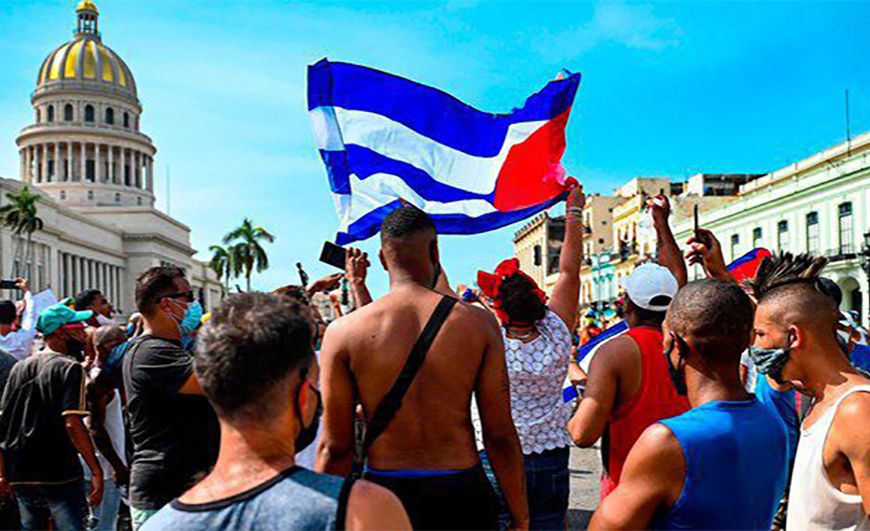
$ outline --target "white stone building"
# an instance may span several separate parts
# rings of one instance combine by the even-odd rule
[[[33,253],[21,253],[23,245],[5,229],[0,236],[0,274],[6,276],[22,275],[30,278],[34,289],[52,288],[59,296],[70,296],[85,288],[100,288],[124,314],[134,310],[134,289],[136,277],[151,266],[166,264],[178,265],[186,271],[206,308],[211,308],[222,298],[222,289],[213,272],[193,258],[196,251],[190,246],[190,228],[154,208],[153,159],[157,151],[150,138],[139,130],[141,109],[132,72],[116,53],[102,43],[98,9],[91,0],[82,0],[76,9],[77,25],[74,38],[51,52],[39,68],[36,88],[31,97],[35,123],[24,128],[16,140],[21,158],[20,181],[0,178],[0,202],[7,203],[6,194],[27,183],[41,195],[37,213],[44,222],[44,229],[33,234]]]
[[[713,231],[721,243],[726,260],[730,261],[756,247],[764,247],[774,251],[807,252],[826,255],[830,261],[825,274],[837,282],[843,291],[844,297],[841,310],[858,310],[867,325],[868,285],[864,255],[866,234],[870,228],[870,132],[750,181],[741,186],[737,200],[716,208],[704,209],[700,212],[700,225]],[[678,242],[685,242],[692,233],[692,220],[687,217],[674,220],[674,231]],[[690,268],[690,278],[699,273],[698,268]]]

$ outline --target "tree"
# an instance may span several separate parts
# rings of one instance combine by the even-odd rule
[[[267,269],[269,265],[268,257],[260,242],[274,243],[274,236],[260,226],[255,227],[249,218],[245,218],[240,226],[228,233],[223,239],[224,245],[230,245],[228,252],[232,258],[234,273],[238,275],[243,273],[246,279],[247,292],[251,290],[251,276],[254,270],[259,273]]]
[[[0,208],[0,224],[6,228],[12,231],[13,235],[19,239],[24,235],[26,239],[25,256],[25,270],[29,270],[29,265],[32,260],[33,247],[32,242],[32,234],[38,230],[42,230],[44,225],[43,221],[37,214],[37,205],[40,195],[32,193],[26,184],[16,192],[7,193],[6,198],[10,202]],[[20,246],[15,254],[16,258],[20,257]],[[20,274],[22,272],[13,272]]]
[[[212,253],[212,257],[209,263],[209,267],[214,271],[220,282],[222,279],[225,293],[229,293],[229,284],[231,277],[235,272],[235,267],[232,254],[225,248],[219,245],[212,245],[209,249]]]

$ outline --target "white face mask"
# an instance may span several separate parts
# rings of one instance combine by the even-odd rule
[[[117,325],[117,323],[114,319],[105,317],[101,314],[97,314],[96,317],[97,321],[100,326],[111,325]]]

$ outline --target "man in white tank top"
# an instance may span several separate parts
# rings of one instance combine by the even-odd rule
[[[755,316],[755,340],[751,351],[759,372],[780,383],[789,384],[803,394],[814,398],[815,404],[803,422],[791,481],[787,520],[787,530],[870,530],[870,393],[870,381],[854,369],[836,341],[838,311],[833,301],[818,289],[818,275],[827,260],[801,255],[794,257],[788,254],[765,262],[760,268],[754,287],[758,305]]]

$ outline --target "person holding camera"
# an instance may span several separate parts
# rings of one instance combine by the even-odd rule
[[[10,354],[18,360],[22,360],[30,355],[36,334],[36,309],[32,299],[27,280],[23,278],[18,278],[14,280],[16,288],[23,293],[24,309],[20,321],[15,302],[8,300],[0,301],[0,349]],[[16,322],[20,323],[17,327]]]

